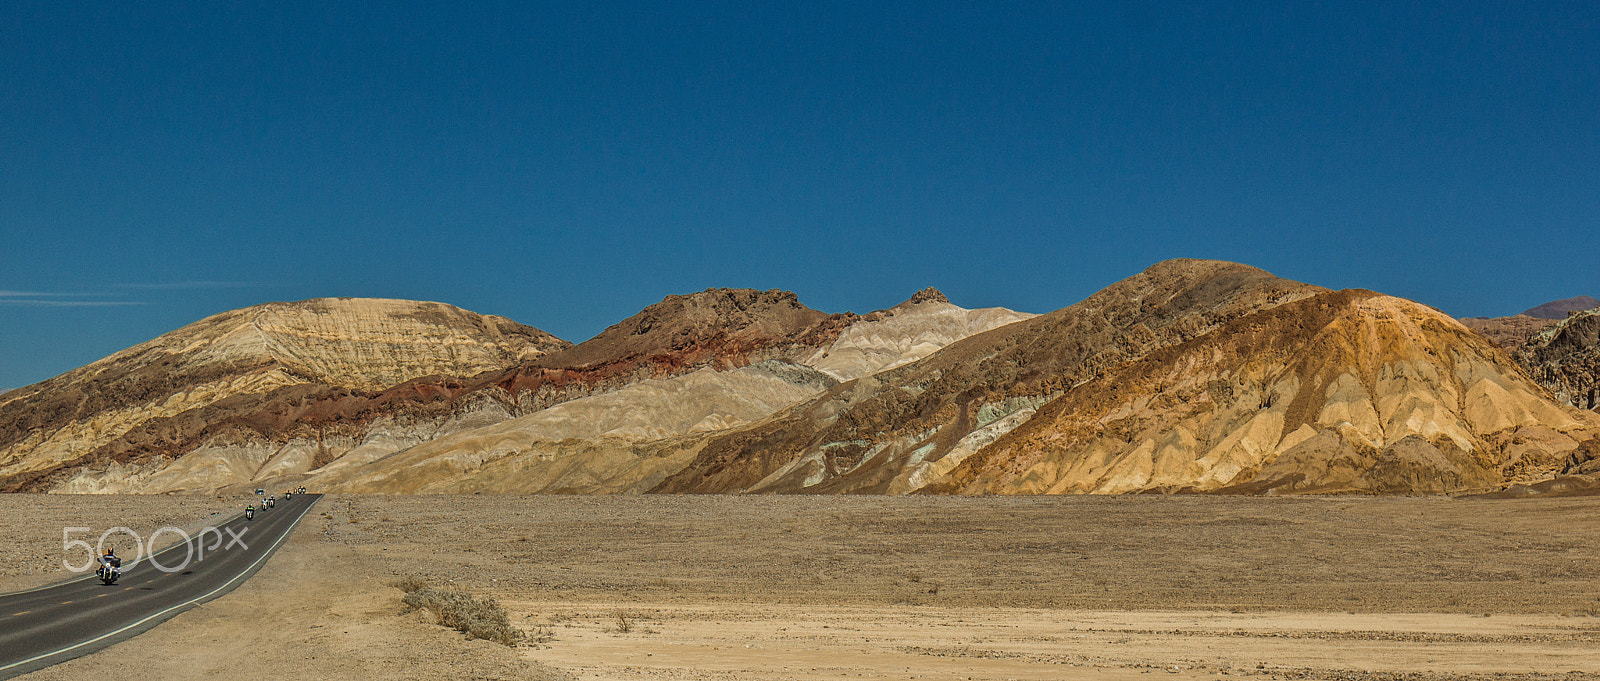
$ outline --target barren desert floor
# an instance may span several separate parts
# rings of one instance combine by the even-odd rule
[[[298,672],[309,677],[668,679],[1105,679],[1162,677],[1180,679],[1600,679],[1600,498],[1486,501],[1437,498],[1039,497],[1022,498],[653,496],[649,497],[346,496],[326,498],[261,573],[232,594],[197,608],[138,638],[23,678],[48,679],[140,673],[159,678],[277,678]],[[464,638],[404,609],[392,581],[407,575],[496,597],[536,641],[514,649]],[[32,512],[25,497],[2,497],[1,539],[16,543],[72,503],[94,504],[103,497],[51,497],[48,512]],[[0,589],[16,588],[42,574],[37,555],[60,561],[57,545],[5,553]],[[199,503],[163,497],[145,503]]]
[[[79,548],[64,553],[63,541],[85,541],[92,546],[102,543],[127,559],[134,559],[133,536],[111,528],[124,528],[138,535],[145,547],[154,534],[157,549],[178,541],[182,534],[157,531],[166,526],[193,533],[208,525],[215,525],[243,509],[248,499],[223,499],[207,496],[176,496],[0,494],[0,593],[30,588],[78,576],[63,569],[63,560],[78,566],[93,564],[89,551]]]

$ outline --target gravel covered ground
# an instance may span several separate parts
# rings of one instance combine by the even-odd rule
[[[153,496],[0,494],[0,593],[29,588],[77,576],[62,565],[64,560],[77,567],[91,561],[89,552],[80,548],[63,551],[64,528],[90,528],[67,533],[69,540],[85,540],[92,545],[99,544],[104,533],[114,527],[125,527],[137,533],[146,546],[158,528],[172,526],[188,532],[216,523],[244,509],[245,499],[221,499],[209,496]],[[107,536],[104,546],[113,548],[122,556],[133,558],[134,538],[121,532]],[[177,542],[182,536],[168,531],[155,537],[158,548]]]
[[[265,678],[305,664],[329,679],[392,672],[419,678],[744,679],[911,678],[938,679],[1178,678],[1371,679],[1600,679],[1600,515],[1598,498],[1493,501],[1428,498],[1035,497],[1023,498],[649,496],[645,497],[348,496],[325,498],[267,568],[242,589],[128,642],[39,676],[135,672],[108,661],[136,654],[145,660],[265,621],[254,642],[230,647],[229,656]],[[401,592],[385,584],[409,576],[498,598],[531,641],[516,649],[465,639],[400,606]],[[202,677],[197,663],[157,669],[167,678]]]
[[[746,600],[777,603],[1105,609],[1205,609],[1256,611],[1526,613],[1600,615],[1600,499],[1469,501],[1431,498],[1047,497],[750,497],[714,496],[618,497],[371,496],[329,499],[320,510],[329,515],[328,540],[407,556],[391,568],[527,596],[544,595],[570,600]]]

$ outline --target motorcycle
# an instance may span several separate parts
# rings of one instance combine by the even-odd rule
[[[113,558],[110,562],[102,564],[97,571],[97,575],[105,585],[111,585],[115,584],[121,574],[120,569],[120,560]]]
[[[245,520],[252,520],[255,514],[255,510],[252,506],[248,506],[245,510]]]
[[[274,507],[275,503],[275,497],[269,496],[266,500],[266,507],[270,508]]]

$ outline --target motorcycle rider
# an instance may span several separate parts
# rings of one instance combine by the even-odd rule
[[[99,573],[103,573],[116,568],[119,568],[121,563],[120,558],[116,557],[114,553],[114,548],[107,548],[103,556],[98,557],[98,561],[100,565]]]

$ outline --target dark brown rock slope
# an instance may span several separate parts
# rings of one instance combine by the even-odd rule
[[[1537,332],[1557,322],[1553,319],[1544,319],[1521,314],[1512,317],[1494,318],[1465,318],[1459,320],[1462,324],[1491,341],[1509,353],[1515,353]]]
[[[1596,329],[1600,302],[1585,295],[1539,306],[1517,316],[1502,318],[1470,318],[1459,320],[1465,325],[1497,344],[1513,357],[1525,372],[1567,404],[1583,409],[1600,410],[1600,350],[1596,346]],[[1546,316],[1532,316],[1535,311]]]
[[[1536,333],[1516,351],[1515,357],[1529,375],[1553,393],[1562,402],[1581,409],[1600,410],[1600,309],[1574,314],[1555,324]]]

